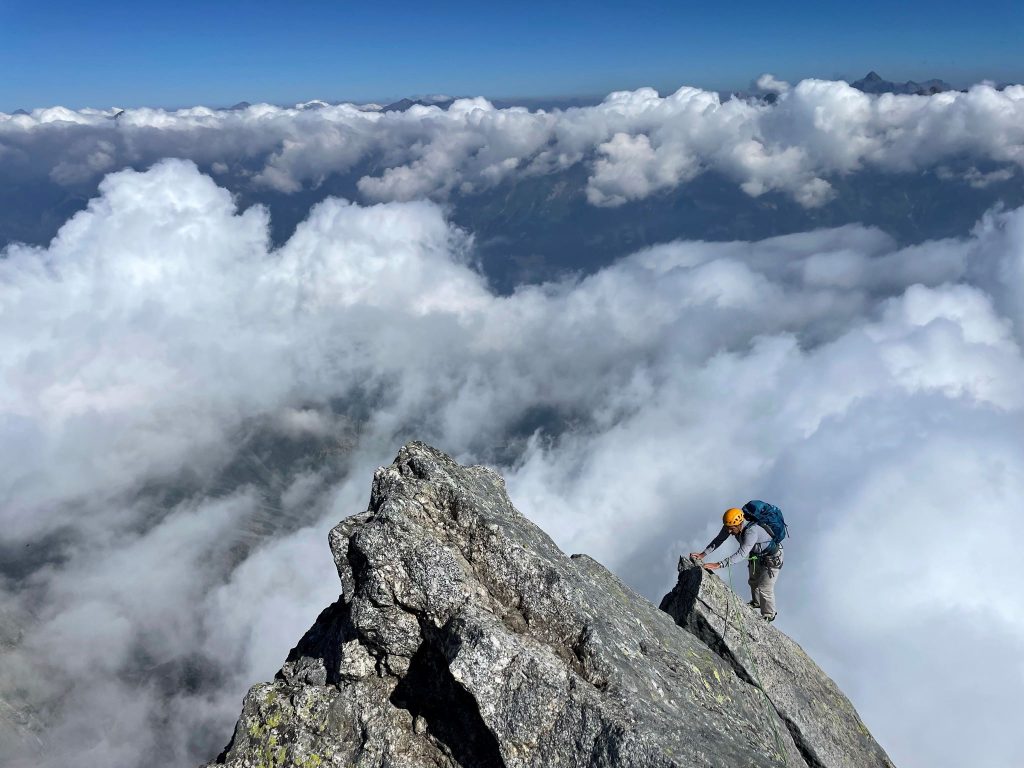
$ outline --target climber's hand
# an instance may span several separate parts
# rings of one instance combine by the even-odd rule
[[[721,565],[717,562],[712,562],[708,563],[704,563],[703,566],[708,570],[712,571],[718,569]]]

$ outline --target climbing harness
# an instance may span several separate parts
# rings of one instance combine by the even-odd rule
[[[746,635],[737,621],[736,629],[741,641],[741,648],[743,652],[755,686],[762,694],[769,708],[769,722],[772,728],[777,748],[783,760],[784,765],[788,766],[788,758],[780,735],[775,722],[778,713],[764,689],[759,678],[754,661],[749,652],[746,640]],[[727,600],[725,623],[722,637],[723,643],[726,641],[729,624],[729,618],[732,601],[736,600],[738,606],[739,598],[733,587],[731,568],[731,562],[726,567],[729,573],[729,586],[731,595]],[[757,556],[753,556],[747,559],[754,562],[756,567]]]

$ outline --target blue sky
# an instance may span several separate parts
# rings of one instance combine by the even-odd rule
[[[227,105],[243,100],[288,103],[315,98],[380,100],[425,93],[480,94],[493,97],[603,94],[614,89],[651,85],[665,92],[685,83],[724,90],[742,88],[763,71],[791,80],[809,76],[857,78],[874,68],[889,79],[941,77],[959,85],[983,79],[1020,82],[1024,74],[1018,48],[1024,36],[1024,13],[1016,3],[909,2],[898,5],[870,0],[847,5],[797,1],[704,3],[664,2],[601,3],[520,1],[513,11],[475,2],[270,2],[264,1],[203,3],[187,0],[171,3],[101,2],[97,3],[0,1],[0,111],[60,104],[72,107]]]

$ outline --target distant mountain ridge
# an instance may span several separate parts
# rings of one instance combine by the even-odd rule
[[[928,95],[948,91],[955,90],[953,86],[941,79],[930,79],[920,83],[913,81],[907,81],[901,84],[885,80],[873,70],[864,77],[849,84],[866,93],[874,94],[891,93],[895,94]]]
[[[381,112],[388,112],[395,111],[404,112],[414,106],[434,106],[446,111],[456,99],[449,97],[428,97],[426,98],[405,98],[387,105],[382,108]]]

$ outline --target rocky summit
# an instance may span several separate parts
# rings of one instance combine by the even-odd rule
[[[369,508],[332,529],[329,538],[341,583],[341,598],[322,613],[291,653],[274,681],[255,685],[246,696],[231,742],[213,765],[250,768],[274,766],[416,768],[517,766],[752,767],[875,768],[892,765],[838,689],[793,641],[761,620],[715,576],[684,559],[677,584],[658,609],[585,554],[566,557],[546,534],[512,507],[501,477],[485,467],[461,465],[428,445],[411,443],[402,448],[394,463],[375,472]]]

